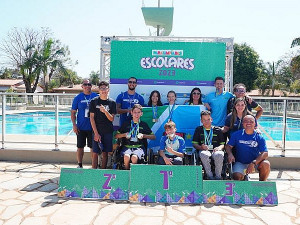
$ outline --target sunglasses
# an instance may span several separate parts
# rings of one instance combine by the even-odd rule
[[[83,86],[92,86],[92,84],[88,83],[84,83]]]
[[[128,81],[129,84],[136,84],[138,82],[134,81]]]
[[[107,90],[109,89],[107,87],[103,88],[100,88],[98,89],[104,91]]]
[[[191,94],[196,95],[201,95],[201,93],[199,92],[194,92]]]
[[[245,93],[246,91],[242,89],[238,89],[237,92],[240,93]]]

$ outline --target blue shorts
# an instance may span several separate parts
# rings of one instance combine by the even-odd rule
[[[245,172],[249,164],[244,164],[239,162],[235,162],[233,165],[233,173],[240,173],[244,175],[246,175],[246,174]],[[257,171],[257,166],[258,168],[257,164],[255,167],[256,171]]]
[[[112,139],[113,141],[113,135],[112,133],[109,133],[105,134],[100,134],[101,138],[101,142],[103,145],[103,152],[112,152],[113,146]],[[94,134],[93,136],[93,147],[92,145],[93,151],[94,153],[98,153],[98,154],[102,152],[100,150],[98,144],[94,139]]]
[[[132,156],[130,155],[135,155],[139,158],[138,159],[142,160],[140,159],[144,156],[144,152],[143,148],[130,148],[124,147],[122,150],[121,155],[124,156],[126,154]]]

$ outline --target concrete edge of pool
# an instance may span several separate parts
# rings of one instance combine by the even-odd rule
[[[73,164],[75,168],[76,164],[77,166],[76,159],[76,152],[64,151],[37,150],[29,150],[7,149],[0,149],[0,160],[3,161],[31,162],[48,163],[60,163]],[[269,160],[273,169],[288,169],[295,170],[299,169],[300,161],[300,157],[294,157],[290,156],[286,157],[276,156],[270,156]],[[90,152],[85,152],[83,162],[86,165],[91,165],[91,157]]]

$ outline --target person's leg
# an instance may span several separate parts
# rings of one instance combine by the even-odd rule
[[[130,160],[131,156],[127,154],[124,154],[124,166],[126,170],[129,170],[130,166]]]
[[[87,131],[86,137],[87,143],[87,145],[90,149],[91,157],[92,160],[93,158],[93,136],[92,131]]]
[[[93,152],[92,155],[92,167],[93,169],[97,169],[98,167],[98,153]]]
[[[223,166],[224,152],[222,151],[217,151],[212,154],[212,158],[214,159],[215,169],[216,180],[217,179],[221,179],[222,168]]]
[[[173,159],[173,165],[183,165],[183,158],[181,157],[177,157]]]
[[[93,149],[92,156],[92,167],[93,169],[97,169],[98,167],[98,158],[100,151],[99,147],[97,142],[93,140],[92,143],[92,151]]]
[[[158,160],[157,164],[158,162],[158,165],[166,165],[164,160],[163,157],[159,156]]]
[[[131,160],[132,164],[137,164],[138,162],[138,156],[136,155],[132,155]]]
[[[244,180],[245,172],[244,172],[248,165],[249,164],[244,164],[239,162],[235,162],[233,166],[233,179],[236,180]]]
[[[107,165],[108,157],[108,153],[111,152],[112,152],[113,145],[112,144],[112,140],[113,138],[112,133],[107,133],[109,134],[101,134],[101,141],[103,145],[102,158],[101,169],[106,169]]]
[[[86,144],[86,137],[84,131],[79,131],[78,135],[77,136],[77,157],[78,167],[82,168],[82,163],[84,152],[84,148]]]
[[[210,161],[211,153],[208,151],[201,151],[199,156],[200,156],[201,161],[206,173],[206,174],[208,178],[208,179],[212,179],[213,178],[213,174],[211,170],[211,166]]]
[[[259,174],[259,180],[262,181],[266,181],[270,173],[270,162],[267,160],[262,161],[260,164],[259,163],[257,170],[258,168]]]

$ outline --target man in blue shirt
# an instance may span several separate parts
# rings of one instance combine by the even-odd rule
[[[251,115],[246,115],[243,120],[243,125],[244,129],[233,133],[227,145],[226,146],[226,150],[228,154],[228,159],[229,163],[235,162],[233,166],[233,180],[244,180],[247,174],[254,172],[256,168],[259,172],[259,180],[264,182],[268,178],[270,171],[270,161],[266,160],[268,156],[268,152],[265,140],[262,135],[255,131],[255,118]],[[235,157],[232,153],[232,148],[235,147]]]
[[[207,95],[203,101],[204,102],[207,109],[211,111],[212,121],[212,125],[221,127],[224,126],[226,117],[227,115],[227,103],[229,99],[233,97],[233,94],[223,91],[224,87],[224,78],[220,77],[215,77],[215,82],[216,92],[213,92]]]
[[[82,86],[83,92],[77,95],[74,99],[72,105],[71,116],[71,120],[73,124],[73,130],[74,132],[77,136],[77,154],[78,168],[82,168],[82,161],[84,153],[84,148],[86,145],[86,140],[87,142],[87,146],[91,148],[92,148],[92,134],[92,129],[89,116],[89,105],[92,99],[98,95],[90,90],[92,89],[92,85],[89,80],[85,79],[84,81],[83,79]]]
[[[117,96],[116,102],[117,104],[117,113],[120,114],[120,126],[122,125],[124,121],[129,121],[132,119],[131,112],[131,108],[136,104],[144,105],[144,100],[142,96],[135,92],[135,91],[137,84],[137,79],[134,77],[130,77],[128,81],[128,90],[127,92],[123,92]]]

